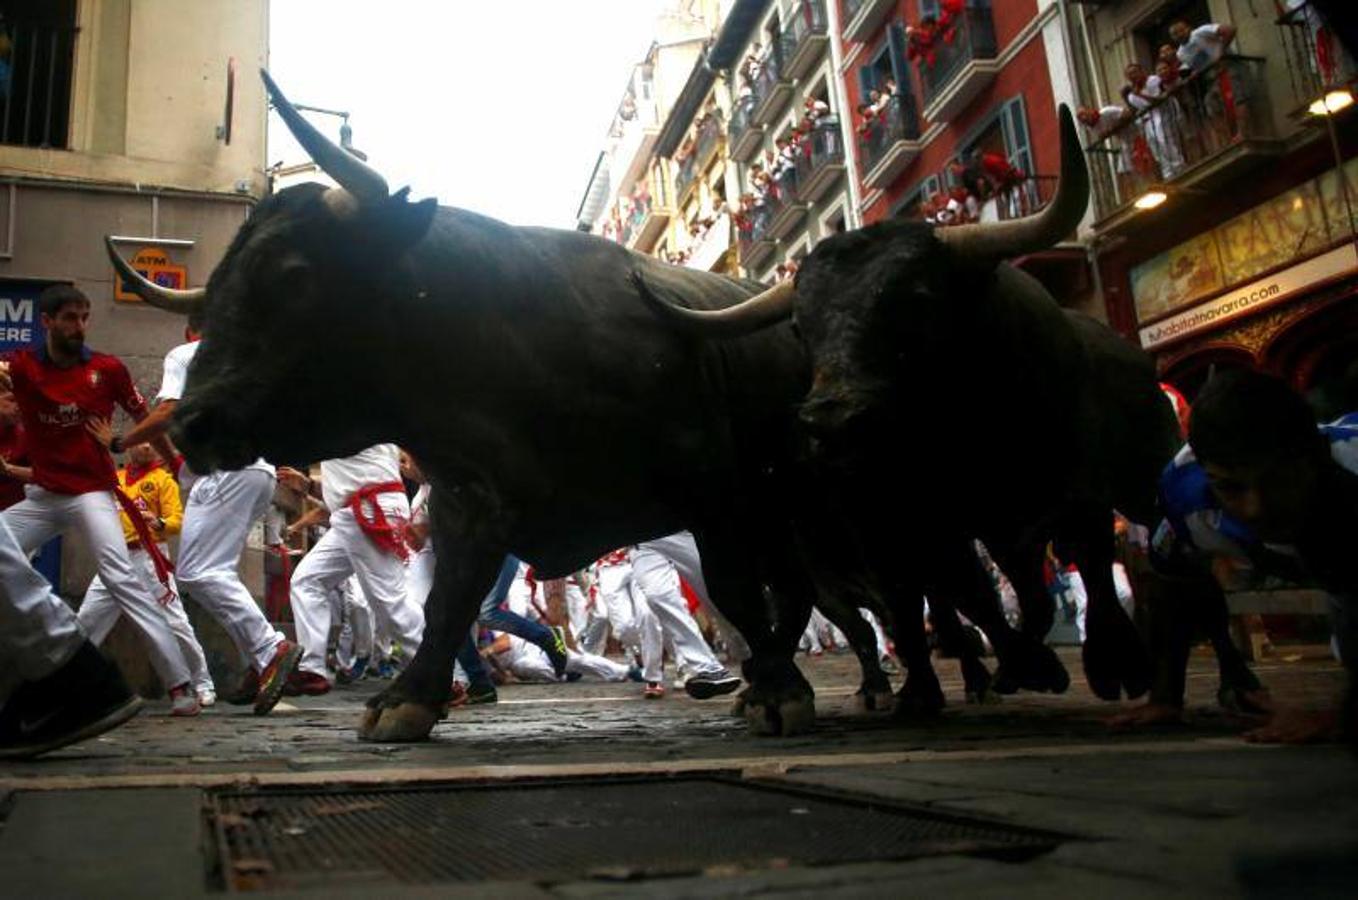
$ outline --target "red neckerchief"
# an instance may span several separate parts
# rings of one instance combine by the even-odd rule
[[[404,523],[390,523],[376,498],[379,494],[394,493],[404,494],[405,489],[403,483],[395,481],[366,485],[354,492],[347,504],[354,515],[359,528],[380,549],[396,556],[404,562],[408,560],[409,552],[404,533]],[[372,509],[371,518],[365,511],[365,502]]]
[[[161,467],[160,460],[154,460],[150,463],[145,465],[138,465],[134,463],[128,463],[124,468],[125,487],[130,488],[153,471]]]

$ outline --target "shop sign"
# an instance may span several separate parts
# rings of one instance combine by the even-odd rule
[[[1208,302],[1140,329],[1139,337],[1142,348],[1151,350],[1192,334],[1216,327],[1235,318],[1261,310],[1323,281],[1358,271],[1358,253],[1353,244],[1345,244],[1330,251],[1251,283],[1234,289]]]
[[[180,290],[187,289],[187,270],[185,266],[173,264],[165,251],[159,248],[148,247],[140,250],[130,261],[131,267],[150,281],[162,287]],[[115,270],[114,277],[114,300],[125,302],[140,302],[141,298],[129,288]]]
[[[1130,276],[1137,320],[1146,323],[1227,291],[1229,287],[1315,254],[1352,234],[1344,225],[1347,214],[1337,170],[1330,170],[1158,255],[1132,268]],[[1353,196],[1358,198],[1358,156],[1346,163],[1343,170]]]
[[[22,348],[38,346],[44,340],[42,327],[39,319],[37,299],[42,290],[48,286],[48,282],[12,281],[0,279],[0,353]]]

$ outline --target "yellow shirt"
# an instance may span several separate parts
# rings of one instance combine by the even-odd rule
[[[179,533],[182,524],[183,512],[178,485],[173,476],[163,468],[157,467],[142,476],[131,488],[127,488],[127,471],[123,467],[117,473],[120,487],[134,502],[144,506],[151,514],[165,520],[164,530],[151,529],[151,533],[161,540]],[[120,517],[125,539],[129,546],[139,545],[140,541],[131,521],[120,509]]]

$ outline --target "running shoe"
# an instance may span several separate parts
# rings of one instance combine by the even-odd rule
[[[143,704],[128,686],[117,668],[90,643],[86,641],[67,663],[46,678],[20,684],[0,711],[0,759],[29,758],[101,734],[122,724],[137,714]]]
[[[214,685],[196,687],[195,692],[200,705],[204,708],[212,707],[216,704],[217,698]]]
[[[628,668],[626,679],[631,682],[640,683],[645,681],[642,670],[640,666],[632,663]]]
[[[559,679],[565,675],[568,658],[564,629],[559,626],[551,626],[552,640],[550,645],[544,649],[552,665],[555,676]]]
[[[288,678],[296,668],[303,654],[302,648],[293,642],[285,639],[276,644],[275,654],[259,680],[259,691],[254,702],[254,714],[260,716],[268,714],[278,702],[281,697]]]
[[[341,684],[347,684],[355,682],[363,678],[368,670],[369,660],[368,656],[360,656],[355,658],[353,665],[347,669],[342,667],[336,669],[336,681]]]
[[[259,693],[259,680],[257,671],[252,668],[247,670],[241,681],[235,690],[224,697],[225,701],[231,705],[242,706],[253,705]]]
[[[464,686],[459,683],[454,684],[449,703],[449,707],[456,707],[494,703],[498,701],[497,691],[493,684],[488,682],[481,684],[475,684]]]
[[[688,695],[696,699],[703,700],[733,692],[741,685],[741,679],[723,668],[714,672],[691,676],[685,683],[684,688]]]
[[[643,697],[646,699],[659,699],[664,697],[665,693],[665,687],[661,682],[655,681],[647,681],[643,690]]]
[[[177,717],[193,717],[200,714],[202,708],[195,692],[189,682],[169,690],[169,697],[171,701],[171,708],[170,715]]]
[[[287,677],[283,691],[284,696],[298,696],[305,695],[316,696],[323,695],[330,692],[331,688],[330,682],[323,676],[313,672],[297,670]]]

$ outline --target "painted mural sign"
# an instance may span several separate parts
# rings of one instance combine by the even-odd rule
[[[146,247],[137,252],[130,262],[131,266],[143,276],[159,286],[175,289],[186,289],[188,279],[186,267],[172,263],[167,253],[160,248]],[[127,286],[115,271],[114,278],[114,300],[125,302],[141,302],[141,298]]]
[[[44,282],[16,281],[0,279],[0,352],[36,346],[43,341],[43,332],[37,308],[37,296],[48,284]]]
[[[1332,171],[1272,198],[1235,217],[1136,266],[1131,272],[1131,283],[1138,321],[1148,323],[1217,295],[1236,295],[1232,287],[1273,269],[1317,253],[1350,233],[1344,224],[1347,214],[1337,170]],[[1344,166],[1352,201],[1358,206],[1358,157]]]

